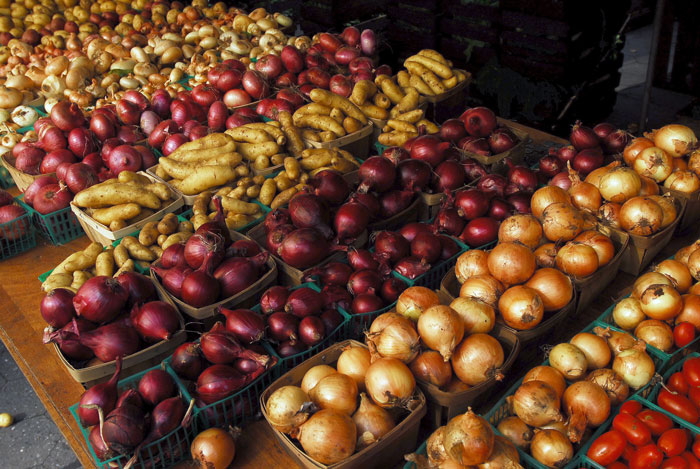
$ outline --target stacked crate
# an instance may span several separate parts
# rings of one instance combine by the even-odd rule
[[[438,33],[440,6],[440,0],[397,0],[387,3],[386,13],[389,19],[389,25],[387,31],[387,38],[391,47],[396,65],[401,65],[404,59],[422,49],[428,48],[433,49],[438,49]]]
[[[443,0],[439,22],[439,50],[458,67],[466,69],[473,73],[477,71],[490,60],[496,57],[500,38],[500,17],[499,0],[494,0],[490,3],[482,1],[464,0],[457,2],[451,2]]]
[[[340,33],[345,26],[358,23],[375,18],[385,12],[387,2],[383,0],[318,0],[310,1],[302,1],[302,6],[299,15],[299,24],[306,35],[312,35],[318,32],[331,31]]]

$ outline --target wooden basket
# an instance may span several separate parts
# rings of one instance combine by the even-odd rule
[[[561,323],[564,319],[575,311],[577,303],[577,295],[576,288],[574,288],[572,298],[568,304],[558,311],[547,313],[546,317],[536,326],[528,330],[517,330],[505,324],[498,315],[494,330],[504,329],[513,333],[523,345],[534,341],[545,336],[555,327]],[[441,283],[440,292],[451,299],[459,297],[460,285],[456,277],[454,267],[447,272]]]
[[[101,244],[106,247],[112,245],[113,241],[120,239],[131,234],[136,231],[138,231],[149,222],[161,220],[166,214],[174,212],[178,209],[183,206],[184,202],[181,196],[170,188],[171,195],[174,199],[172,203],[166,207],[162,208],[157,212],[137,222],[116,231],[112,231],[106,226],[96,221],[80,208],[71,201],[70,205],[87,236],[90,240]],[[139,172],[137,173],[143,175],[155,182],[161,182],[161,180],[145,172]]]
[[[213,319],[216,314],[216,308],[221,307],[238,306],[244,304],[249,307],[257,303],[256,296],[276,281],[278,272],[276,263],[272,256],[269,256],[266,263],[268,270],[254,283],[246,289],[230,297],[207,306],[197,308],[190,305],[175,297],[167,291],[158,278],[158,276],[151,269],[150,276],[155,285],[159,297],[165,301],[170,301],[183,313],[192,318],[199,320],[208,320],[209,327],[214,323]],[[232,241],[244,240],[248,240],[249,238],[237,232],[229,230],[231,235]],[[245,303],[246,300],[251,300],[251,304]]]
[[[301,450],[292,440],[289,436],[273,429],[273,433],[278,441],[300,466],[306,469],[348,469],[352,468],[373,469],[382,469],[394,467],[398,463],[403,460],[403,455],[414,450],[417,444],[420,422],[426,411],[426,400],[420,389],[416,387],[415,396],[417,404],[411,412],[389,432],[377,442],[352,455],[343,461],[330,465],[325,465],[315,461]],[[304,374],[313,366],[324,364],[331,365],[335,363],[342,352],[349,345],[366,348],[364,344],[350,339],[336,344],[319,353],[283,375],[266,389],[260,397],[260,404],[263,416],[269,421],[267,412],[266,403],[273,392],[283,386],[292,385],[299,386]]]
[[[180,328],[169,340],[162,340],[129,356],[123,357],[120,378],[124,379],[139,372],[160,364],[162,360],[170,356],[177,347],[186,341],[187,337],[183,316],[178,312]],[[116,362],[112,361],[82,368],[75,368],[61,351],[57,344],[52,344],[57,355],[73,379],[87,388],[99,383],[107,381],[114,373],[116,369]],[[178,310],[173,301],[168,298],[160,298]]]
[[[466,74],[466,78],[460,83],[455,86],[444,93],[434,96],[421,96],[422,102],[428,103],[428,108],[425,116],[433,122],[442,122],[448,118],[458,116],[464,111],[465,99],[467,94],[465,91],[471,82],[472,78],[471,73],[461,70]]]
[[[456,392],[446,392],[432,384],[417,380],[417,384],[425,394],[428,402],[428,412],[427,420],[431,428],[438,428],[459,414],[464,413],[469,406],[473,407],[489,398],[489,391],[500,383],[493,377],[464,391]],[[520,351],[520,342],[516,335],[505,329],[492,331],[492,335],[504,346],[505,360],[499,370],[505,374],[510,370]]]
[[[420,192],[419,196],[421,203],[419,211],[419,221],[427,221],[433,219],[439,211],[442,204],[446,198],[446,193],[428,193]],[[459,191],[467,189],[472,182],[449,192],[454,196]]]
[[[28,187],[38,178],[45,176],[55,176],[55,173],[42,174],[36,175],[30,175],[15,168],[14,164],[15,160],[10,153],[6,153],[0,156],[3,165],[7,170],[15,183],[20,192],[25,192]]]
[[[503,121],[499,121],[500,124],[507,128],[517,136],[520,142],[509,150],[495,155],[486,156],[467,151],[461,150],[461,153],[465,156],[474,159],[483,165],[490,166],[498,163],[507,158],[514,163],[519,163],[524,160],[526,147],[529,137],[527,133],[503,123]]]
[[[619,242],[623,239],[623,235],[627,235],[630,239],[621,261],[620,270],[635,276],[639,274],[672,239],[677,226],[680,222],[684,215],[686,199],[680,199],[676,198],[675,203],[677,211],[677,216],[675,220],[663,230],[650,236],[641,236],[627,233],[621,230],[615,229],[600,223],[598,225],[598,231]]]
[[[375,128],[370,120],[368,124],[361,129],[348,135],[336,139],[328,142],[315,142],[310,140],[304,139],[305,146],[313,148],[335,148],[344,150],[349,152],[356,158],[362,160],[366,159],[370,152],[373,128]]]

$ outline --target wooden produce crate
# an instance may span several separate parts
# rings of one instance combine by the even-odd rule
[[[308,147],[317,148],[335,148],[347,151],[356,158],[362,160],[367,159],[371,148],[373,129],[373,125],[371,121],[360,130],[328,142],[315,142],[305,139],[304,142]]]
[[[105,247],[111,245],[114,241],[139,230],[149,222],[161,220],[166,214],[175,212],[183,206],[184,202],[181,196],[171,189],[170,189],[173,202],[155,213],[126,227],[116,231],[112,231],[106,226],[98,222],[88,215],[84,210],[73,203],[70,204],[71,209],[76,216],[87,236],[90,240],[101,244]],[[145,172],[137,172],[147,177],[152,181],[157,182],[162,181]]]
[[[44,176],[55,176],[55,173],[32,175],[26,173],[19,170],[14,166],[15,162],[15,158],[12,157],[11,153],[6,153],[0,156],[0,160],[2,161],[2,165],[6,168],[20,192],[25,192],[28,187],[38,178]]]
[[[369,446],[340,462],[330,465],[325,465],[315,461],[304,453],[292,440],[289,436],[273,429],[273,434],[277,440],[300,466],[306,469],[348,469],[353,468],[374,469],[383,469],[392,467],[403,460],[403,455],[410,452],[416,447],[421,418],[426,414],[426,399],[418,387],[414,393],[416,404],[407,416],[377,442]],[[280,387],[288,385],[299,385],[304,375],[311,367],[323,364],[334,365],[344,348],[350,345],[367,348],[359,342],[349,340],[337,344],[323,351],[286,373],[265,390],[260,399],[260,404],[263,414],[267,420],[267,412],[266,403],[272,393]]]
[[[495,330],[504,329],[509,331],[516,335],[522,344],[526,344],[532,342],[545,336],[554,328],[558,325],[576,310],[577,300],[577,293],[575,287],[571,301],[564,307],[558,311],[547,313],[541,322],[536,326],[528,330],[517,330],[505,324],[497,313]],[[457,298],[459,294],[461,286],[456,278],[454,266],[446,274],[441,283],[440,292],[451,300]]]
[[[578,298],[576,309],[576,315],[583,314],[585,309],[590,305],[607,286],[614,281],[619,271],[625,251],[627,250],[629,242],[629,235],[620,232],[618,237],[611,237],[615,250],[615,255],[608,264],[601,268],[590,276],[578,279],[574,278],[574,284],[577,292]]]
[[[677,226],[680,222],[684,215],[685,205],[685,199],[676,199],[677,219],[663,230],[651,236],[640,236],[626,233],[620,230],[614,229],[600,223],[599,222],[597,230],[614,240],[621,243],[624,234],[629,235],[629,242],[627,248],[624,252],[620,266],[621,271],[637,276],[672,239]]]
[[[461,153],[466,157],[472,158],[484,165],[491,167],[496,164],[507,158],[516,164],[521,162],[524,160],[527,142],[529,141],[529,135],[525,132],[509,126],[499,119],[499,124],[509,129],[519,139],[519,143],[509,150],[495,155],[486,156],[467,151],[461,150]]]
[[[432,429],[443,425],[456,416],[465,412],[469,408],[477,405],[487,399],[491,390],[497,392],[503,386],[496,386],[500,383],[493,377],[486,381],[465,391],[455,392],[446,392],[432,384],[417,380],[417,384],[425,394],[428,402],[427,421]],[[506,329],[494,330],[490,335],[494,336],[504,348],[505,362],[498,370],[506,375],[515,361],[520,350],[520,342],[515,334]]]
[[[207,331],[214,323],[214,319],[217,307],[224,307],[239,306],[243,307],[252,306],[257,300],[257,296],[276,281],[278,272],[277,264],[271,255],[266,262],[267,271],[260,276],[250,287],[232,296],[219,301],[210,305],[199,308],[194,307],[177,298],[165,289],[158,277],[151,269],[150,276],[155,285],[159,297],[165,301],[171,301],[181,312],[194,319],[199,320],[203,320]],[[232,241],[245,240],[251,239],[237,232],[229,230],[231,235]]]
[[[186,341],[185,323],[179,311],[180,329],[168,340],[159,341],[133,354],[123,358],[122,363],[121,377],[125,378],[157,365],[167,357],[171,355],[176,348]],[[74,380],[81,383],[87,388],[99,383],[107,381],[114,373],[116,369],[116,360],[91,366],[77,367],[66,358],[56,343],[52,345],[58,357]],[[161,297],[161,300],[178,309],[172,300]]]

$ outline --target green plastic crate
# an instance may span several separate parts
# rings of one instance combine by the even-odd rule
[[[144,446],[136,463],[133,467],[137,469],[164,469],[172,466],[190,457],[190,446],[198,431],[196,416],[187,428],[180,427],[162,438]],[[90,431],[82,426],[77,414],[78,402],[69,408],[84,437],[93,461],[98,468],[123,468],[130,457],[118,456],[105,461],[100,461],[88,439]],[[174,379],[178,383],[176,374],[169,366],[161,364],[125,379],[119,381],[118,386],[119,391],[131,388],[136,388],[141,377],[149,371],[163,367]],[[178,390],[188,406],[191,398],[184,389]]]
[[[277,363],[249,384],[227,397],[214,403],[200,407],[195,402],[195,417],[198,428],[203,429],[214,427],[225,428],[230,425],[235,426],[240,426],[245,423],[256,419],[260,411],[259,402],[259,397],[263,392],[278,376],[277,369],[280,365],[279,358],[268,344],[262,343],[267,353],[278,359]],[[195,383],[181,378],[173,371],[176,382],[182,393],[188,400],[195,397],[194,387]],[[173,357],[169,357],[164,361],[169,369]]]
[[[0,260],[8,258],[29,250],[36,246],[36,237],[34,227],[32,223],[32,213],[25,210],[25,214],[13,220],[0,225]],[[19,200],[15,197],[15,201],[20,206]]]
[[[23,201],[23,195],[18,197],[19,204],[32,214],[33,223],[40,233],[54,245],[63,245],[85,234],[83,229],[70,207],[70,206],[45,215],[40,213]]]
[[[15,186],[14,181],[6,168],[0,165],[0,188],[4,189],[8,189]]]
[[[330,333],[318,344],[309,348],[306,350],[297,354],[279,359],[278,367],[276,368],[275,379],[321,351],[329,346],[334,344],[347,338],[348,324],[351,318],[351,316],[341,308],[337,308],[344,320],[337,328]],[[307,287],[318,292],[322,290],[314,283],[308,282],[290,289],[295,290],[303,287]],[[260,313],[261,309],[259,303],[250,310]],[[263,342],[268,345],[271,349],[275,349],[266,338]]]

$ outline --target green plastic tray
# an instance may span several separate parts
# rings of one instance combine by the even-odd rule
[[[0,225],[0,260],[11,257],[31,249],[36,246],[36,239],[35,230],[32,221],[32,213],[25,210],[25,214],[15,219]],[[15,202],[20,206],[22,206],[18,198],[14,198]]]
[[[32,214],[33,222],[40,233],[54,245],[63,245],[85,234],[85,233],[70,207],[67,207],[45,215],[40,213],[24,202],[23,195],[18,197],[19,204]]]
[[[172,466],[190,457],[190,445],[198,431],[196,416],[187,428],[179,427],[167,435],[143,447],[136,463],[133,467],[139,469],[164,469]],[[96,466],[100,468],[123,468],[129,458],[122,456],[115,457],[105,461],[99,459],[88,439],[90,431],[82,426],[77,414],[79,404],[77,403],[69,408],[84,437],[91,456]],[[174,378],[175,382],[179,384],[176,374],[167,364],[161,364],[125,379],[119,381],[118,386],[119,391],[130,388],[136,388],[141,377],[149,371],[162,368]],[[191,398],[185,389],[179,388],[180,394],[188,405]]]
[[[0,167],[0,188],[4,189],[8,189],[15,186],[15,185],[14,181],[6,168],[2,167]]]

